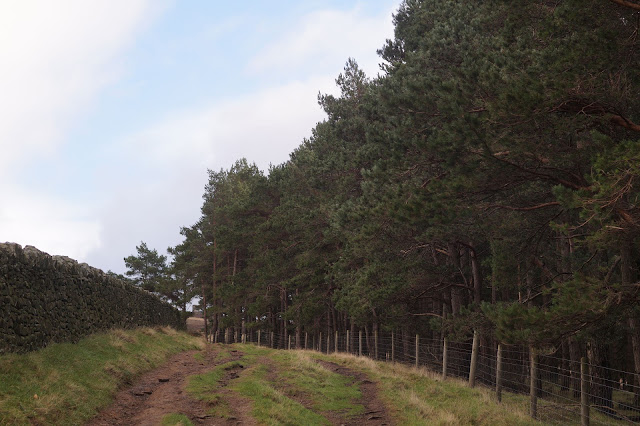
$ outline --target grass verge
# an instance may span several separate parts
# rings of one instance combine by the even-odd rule
[[[471,389],[464,383],[455,379],[441,380],[436,374],[424,369],[417,369],[399,364],[376,362],[367,358],[361,358],[344,354],[328,356],[312,352],[312,357],[338,363],[352,369],[363,372],[373,381],[377,383],[381,399],[389,409],[399,425],[468,425],[473,424],[496,425],[535,425],[540,424],[528,417],[528,401],[527,397],[503,393],[503,402],[498,404],[489,389],[478,387]]]
[[[336,412],[347,418],[360,414],[364,411],[364,406],[356,402],[362,397],[358,385],[352,378],[332,372],[324,368],[312,359],[309,353],[302,351],[280,351],[273,354],[272,358],[278,365],[278,378],[285,382],[284,392],[293,397],[300,396],[311,401],[314,410],[322,412]]]
[[[81,424],[95,415],[99,409],[109,404],[114,394],[121,385],[130,383],[134,377],[163,363],[169,356],[182,351],[202,348],[204,344],[200,339],[168,328],[144,328],[132,330],[116,330],[87,337],[75,344],[53,344],[44,349],[26,354],[9,354],[0,356],[0,424]]]

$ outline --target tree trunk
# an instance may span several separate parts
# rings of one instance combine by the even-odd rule
[[[592,380],[590,393],[593,406],[596,410],[609,414],[613,414],[613,393],[611,372],[609,362],[609,354],[606,345],[602,345],[592,341],[589,346],[588,355],[590,367],[590,373]]]
[[[207,314],[207,310],[206,297],[205,290],[204,281],[202,281],[201,286],[202,296],[203,316],[205,328],[205,337],[208,336],[208,329]]]
[[[287,309],[286,289],[282,288],[281,291],[281,332],[280,334],[281,338],[278,346],[282,348],[286,347],[287,337],[287,326],[285,317],[285,313]]]
[[[406,361],[410,359],[411,351],[409,338],[409,330],[408,325],[404,324],[403,323],[402,330],[402,336],[403,356],[403,360]]]
[[[483,282],[482,275],[479,262],[477,257],[477,253],[473,244],[474,243],[470,243],[471,250],[470,251],[470,256],[472,272],[474,289],[474,303],[479,305],[481,302],[481,294]]]
[[[456,243],[449,243],[448,248],[449,258],[451,266],[453,271],[452,276],[454,283],[459,284],[456,277],[461,276],[460,267],[460,257],[458,248]],[[456,285],[451,287],[451,301],[452,315],[456,316],[458,313],[462,304],[462,288]]]
[[[356,351],[354,349],[356,348],[355,344],[356,334],[356,327],[355,322],[353,318],[350,318],[350,337],[349,348],[352,354]]]
[[[328,354],[330,352],[332,336],[333,336],[332,329],[332,319],[331,310],[330,305],[327,310],[327,339],[326,350]]]
[[[365,342],[366,346],[365,353],[369,355],[367,356],[370,356],[371,352],[370,333],[369,332],[368,324],[365,324]]]
[[[581,390],[580,383],[580,368],[581,352],[579,343],[573,337],[569,339],[570,364],[571,372],[571,386],[573,389],[573,394],[575,398],[579,398]]]
[[[640,405],[640,324],[633,310],[627,320],[633,351],[635,379],[634,396],[634,405]],[[633,242],[631,238],[627,238],[622,242],[621,253],[621,277],[623,288],[628,286],[636,282],[637,278],[633,264]]]

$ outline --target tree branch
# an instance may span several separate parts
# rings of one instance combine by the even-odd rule
[[[640,125],[634,123],[623,117],[619,115],[613,115],[610,120],[612,123],[625,128],[635,131],[640,132]],[[640,10],[640,5],[638,5],[638,10]],[[614,1],[616,0],[611,0]]]
[[[510,210],[515,211],[530,211],[546,207],[555,206],[557,206],[561,204],[555,200],[554,202],[550,202],[528,207],[516,207],[501,205],[491,205],[486,207],[486,209],[493,208],[498,208]]]
[[[623,6],[636,10],[640,11],[640,4],[625,0],[609,0],[611,1],[622,6]]]

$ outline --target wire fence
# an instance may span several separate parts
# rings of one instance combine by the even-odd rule
[[[585,425],[640,424],[640,388],[637,374],[591,364],[583,358],[578,360],[538,353],[526,347],[483,343],[477,336],[467,342],[454,342],[441,338],[428,338],[391,333],[335,332],[330,335],[304,333],[283,335],[277,333],[259,330],[249,330],[244,334],[228,330],[216,332],[212,338],[214,342],[239,343],[252,343],[277,349],[306,349],[329,353],[340,352],[369,357],[381,361],[394,362],[426,368],[446,377],[454,377],[468,381],[470,386],[481,385],[495,390],[499,402],[503,391],[530,396],[530,416],[548,424],[580,424]]]

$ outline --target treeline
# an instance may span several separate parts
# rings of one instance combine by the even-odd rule
[[[640,204],[640,50],[638,42],[640,15],[636,8],[600,0],[473,1],[405,0],[394,16],[395,36],[378,51],[383,61],[382,75],[370,80],[351,59],[337,80],[340,96],[322,95],[318,99],[327,116],[291,155],[287,163],[270,168],[268,176],[242,159],[226,170],[210,171],[199,222],[181,231],[185,241],[171,249],[176,277],[201,295],[212,331],[233,327],[269,330],[300,343],[301,332],[332,334],[336,330],[388,331],[466,339],[477,329],[487,342],[517,343],[573,360],[587,355],[591,364],[640,372],[639,248]]]

